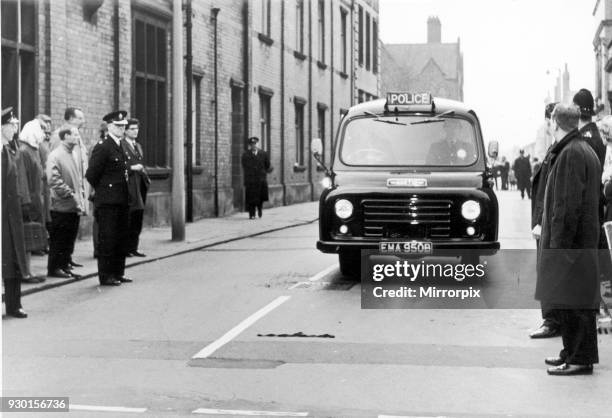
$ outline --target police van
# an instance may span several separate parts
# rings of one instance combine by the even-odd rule
[[[338,253],[341,272],[346,276],[359,276],[361,250],[376,250],[382,253],[434,256],[445,250],[457,250],[464,263],[478,263],[479,255],[495,253],[499,249],[498,234],[498,202],[491,185],[492,174],[487,163],[487,155],[497,158],[498,142],[491,142],[486,153],[478,116],[461,102],[432,97],[429,93],[389,92],[386,98],[364,103],[351,107],[340,123],[330,166],[326,167],[321,160],[322,141],[313,138],[312,146],[313,156],[325,170],[324,187],[319,206],[319,237],[317,248],[323,253]]]

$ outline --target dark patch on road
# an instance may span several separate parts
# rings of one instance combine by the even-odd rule
[[[284,337],[282,338],[290,337],[313,338],[335,338],[335,336],[330,334],[323,334],[317,335],[313,334],[309,335],[304,333],[300,331],[292,334],[285,334],[287,333],[279,334],[272,334],[274,333],[266,334],[257,334],[258,337]]]
[[[358,283],[354,281],[338,280],[340,281],[324,282],[320,281],[310,282],[301,282],[296,285],[292,289],[322,290],[343,291],[348,291]]]

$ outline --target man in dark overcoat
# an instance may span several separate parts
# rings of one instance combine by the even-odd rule
[[[148,189],[150,184],[150,180],[144,167],[143,151],[141,145],[136,141],[139,131],[139,121],[136,119],[128,119],[125,135],[121,142],[122,147],[126,157],[129,170],[128,186],[129,198],[129,229],[128,238],[129,242],[127,256],[145,257],[146,255],[138,250],[139,236],[142,230],[143,220],[147,194]]]
[[[531,193],[531,186],[530,181],[532,173],[531,166],[529,158],[524,155],[524,151],[522,148],[519,152],[520,154],[515,161],[512,168],[514,170],[517,182],[517,187],[521,194],[521,198],[524,199],[525,192],[527,193],[527,197],[531,198],[530,191]]]
[[[2,276],[5,289],[5,297],[6,311],[8,315],[19,318],[27,318],[27,313],[22,309],[21,300],[21,280],[27,268],[22,212],[22,197],[26,202],[29,197],[24,181],[20,181],[18,177],[17,160],[18,150],[10,144],[17,130],[19,121],[14,116],[11,108],[2,110],[1,122],[2,144],[1,178],[2,204]]]
[[[558,357],[545,358],[545,363],[554,366],[547,369],[550,375],[592,374],[593,364],[598,362],[596,315],[600,299],[597,250],[599,239],[599,203],[601,166],[595,153],[577,129],[579,114],[577,107],[560,104],[553,110],[551,128],[555,141],[550,150],[550,167],[544,195],[541,242],[540,241],[536,299],[554,308],[560,324],[563,347]]]
[[[86,174],[87,180],[95,190],[93,201],[95,210],[94,215],[98,224],[98,270],[100,284],[106,286],[117,286],[124,282],[131,282],[132,280],[124,276],[125,264],[125,259],[127,251],[127,234],[129,225],[128,170],[127,161],[120,143],[125,131],[127,112],[120,110],[106,115],[103,119],[108,125],[108,133],[105,139],[98,142],[93,149]]]
[[[267,173],[272,171],[269,158],[266,152],[258,148],[259,139],[251,136],[248,140],[248,148],[243,154],[241,160],[244,174],[245,196],[245,200],[250,219],[255,219],[255,213],[256,209],[259,217],[262,218],[262,208],[263,202],[268,201],[268,194]]]

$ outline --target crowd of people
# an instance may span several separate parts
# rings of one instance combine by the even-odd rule
[[[125,257],[145,255],[138,248],[147,193],[150,181],[144,166],[143,149],[137,141],[139,130],[139,120],[127,118],[126,111],[117,111],[105,115],[100,130],[100,140],[89,150],[82,139],[82,128],[86,120],[82,109],[75,107],[66,108],[63,121],[57,129],[52,130],[52,120],[48,115],[40,114],[20,128],[20,122],[10,107],[2,110],[2,270],[7,315],[24,319],[28,316],[21,304],[21,283],[40,283],[48,278],[79,278],[76,268],[83,266],[72,259],[81,216],[89,214],[91,201],[94,209],[93,253],[97,260],[100,285],[115,286],[133,281],[124,275]],[[31,255],[47,256],[47,275],[32,275],[30,264]]]

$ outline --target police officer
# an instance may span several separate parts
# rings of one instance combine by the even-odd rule
[[[104,139],[98,142],[92,151],[89,166],[86,173],[86,178],[95,190],[93,201],[95,210],[94,215],[98,225],[98,268],[100,284],[104,286],[116,286],[132,280],[124,276],[128,225],[128,167],[120,142],[124,135],[127,122],[127,111],[119,110],[106,115],[103,119],[108,125],[108,133]]]

